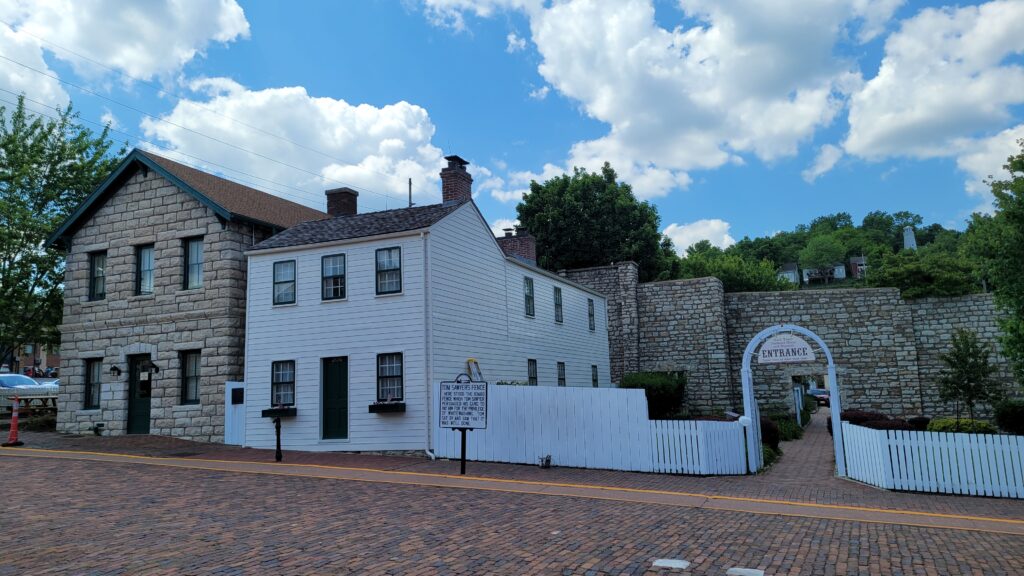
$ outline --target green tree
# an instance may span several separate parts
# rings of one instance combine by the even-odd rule
[[[959,425],[961,403],[967,409],[969,417],[973,422],[975,406],[984,403],[993,404],[1002,399],[1004,395],[1001,385],[991,377],[995,370],[988,360],[992,351],[989,345],[980,341],[974,332],[958,328],[953,336],[951,349],[940,356],[946,365],[939,379],[940,389],[940,397],[943,401],[955,403],[957,420]]]
[[[823,277],[827,280],[832,277],[834,265],[843,262],[847,250],[840,241],[832,234],[813,236],[808,242],[806,246],[799,254],[799,263],[802,268],[812,271],[812,276]]]
[[[985,260],[983,271],[992,281],[996,303],[1006,313],[1000,321],[1002,332],[1002,351],[1012,364],[1017,381],[1024,384],[1024,138],[1018,141],[1021,148],[1021,153],[1010,157],[1004,167],[1010,178],[1003,180],[993,180],[989,182],[994,197],[995,211],[990,221],[984,223],[984,237],[977,243],[981,258]]]
[[[868,282],[871,286],[899,288],[903,297],[910,299],[933,296],[941,297],[958,296],[978,292],[980,287],[975,278],[975,269],[969,260],[956,252],[951,253],[936,247],[928,246],[916,250],[903,250],[895,254],[889,253],[871,262],[868,274]]]
[[[688,248],[681,262],[681,278],[715,277],[722,281],[725,292],[773,291],[788,290],[793,288],[792,284],[778,277],[775,265],[770,261],[749,259],[738,253],[724,251],[710,244],[706,239]]]
[[[543,183],[531,182],[530,191],[517,206],[518,219],[537,240],[538,265],[549,270],[604,265],[617,261],[633,260],[639,264],[641,280],[663,279],[670,275],[675,256],[671,246],[659,231],[660,218],[654,205],[636,200],[629,184],[617,182],[617,174],[606,162],[600,173],[590,173],[577,167],[572,175],[558,176]]]
[[[0,358],[4,358],[22,345],[30,343],[54,344],[60,341],[56,329],[60,322],[62,311],[63,258],[60,251],[44,247],[45,240],[68,215],[115,167],[124,150],[112,155],[106,128],[98,135],[79,124],[71,106],[55,112],[56,119],[48,119],[25,110],[23,98],[19,98],[18,104],[13,110],[0,106],[0,311]]]

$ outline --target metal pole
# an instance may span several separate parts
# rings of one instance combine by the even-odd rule
[[[276,417],[273,421],[275,426],[276,443],[275,462],[281,462],[283,457],[281,447],[281,421],[280,417]]]
[[[461,475],[465,475],[466,469],[466,442],[467,428],[460,428],[461,434],[461,450],[460,473]]]

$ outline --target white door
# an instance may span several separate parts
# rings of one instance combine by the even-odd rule
[[[226,382],[225,391],[225,434],[224,443],[234,445],[244,445],[245,441],[245,387],[243,382]]]

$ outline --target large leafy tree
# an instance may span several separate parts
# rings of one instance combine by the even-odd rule
[[[680,277],[693,278],[713,276],[722,281],[725,292],[774,291],[793,289],[793,284],[779,277],[773,264],[766,260],[754,260],[735,252],[724,251],[710,244],[706,239],[686,249],[686,256],[680,263],[681,272]]]
[[[974,409],[979,404],[993,404],[1002,399],[1004,394],[1001,384],[991,376],[996,370],[989,360],[992,351],[989,345],[982,342],[973,331],[958,329],[953,336],[950,350],[940,356],[946,365],[939,379],[941,400],[955,402],[957,420],[959,420],[961,404],[967,408],[970,420],[974,420]]]
[[[629,184],[618,182],[616,172],[606,162],[599,174],[576,168],[573,174],[555,177],[543,183],[531,182],[530,191],[517,206],[518,219],[537,240],[538,263],[541,267],[552,270],[604,265],[617,261],[633,260],[639,264],[641,280],[672,278],[675,258],[671,245],[659,231],[660,218],[654,205],[636,200]]]
[[[815,276],[828,280],[832,275],[835,265],[843,263],[846,249],[842,242],[833,234],[825,234],[812,237],[803,250],[799,254],[799,263],[801,267],[812,271]]]
[[[79,124],[71,106],[55,111],[51,119],[25,110],[23,98],[19,98],[17,106],[12,109],[0,106],[0,358],[5,358],[23,344],[32,343],[53,344],[60,340],[56,328],[60,323],[62,308],[63,257],[59,250],[44,247],[45,240],[79,203],[111,172],[124,152],[112,153],[113,144],[106,129],[98,135]]]
[[[969,260],[956,252],[929,245],[917,250],[903,250],[897,253],[889,253],[871,263],[868,274],[868,281],[870,285],[878,287],[895,287],[900,289],[903,297],[911,299],[931,296],[942,297],[959,296],[980,291],[981,286],[976,280],[974,270]]]
[[[975,216],[967,233],[968,240],[967,249],[974,258],[982,262],[980,269],[984,279],[991,281],[996,302],[1005,313],[1001,320],[1003,353],[1011,361],[1017,381],[1024,384],[1024,139],[1018,141],[1022,152],[1009,158],[1005,168],[1009,174],[1009,179],[989,181],[994,198],[995,212],[991,217]]]

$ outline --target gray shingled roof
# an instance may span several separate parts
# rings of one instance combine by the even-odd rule
[[[462,205],[461,203],[450,202],[443,204],[437,204],[336,217],[327,219],[300,223],[254,246],[251,250],[258,250],[306,245],[409,231],[428,227],[439,221]]]

